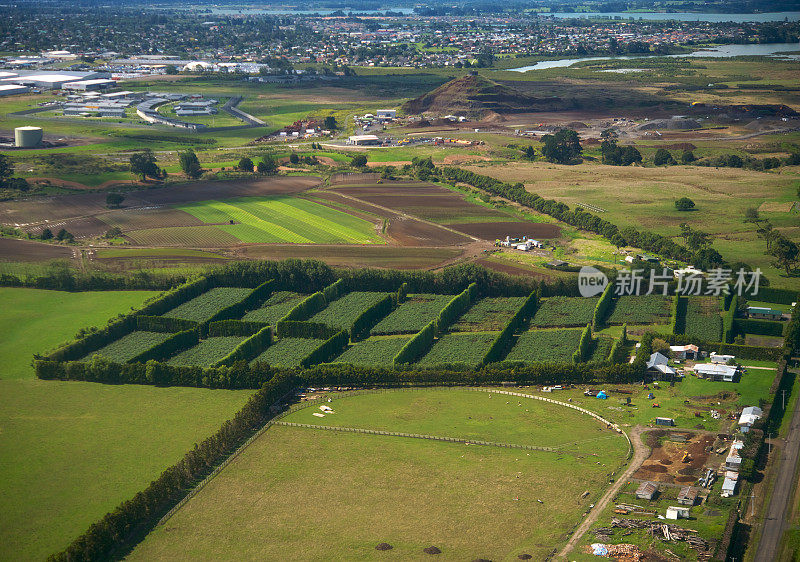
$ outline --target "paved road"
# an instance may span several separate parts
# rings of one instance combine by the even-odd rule
[[[755,554],[754,562],[771,562],[778,559],[777,558],[782,537],[787,524],[787,513],[800,457],[800,408],[796,407],[793,413],[788,434],[785,443],[770,501],[766,513],[766,517],[763,532]]]
[[[567,544],[558,555],[558,558],[565,559],[574,548],[620,490],[649,455],[649,449],[642,444],[641,435],[644,431],[642,427],[636,426],[629,435],[634,451],[632,459],[627,469],[616,479],[614,483],[594,506],[589,514],[582,522],[575,531]]]

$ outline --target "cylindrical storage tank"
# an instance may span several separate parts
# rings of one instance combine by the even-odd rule
[[[43,128],[31,126],[25,126],[21,127],[15,128],[15,146],[18,148],[30,148],[38,146],[42,142],[43,134]]]

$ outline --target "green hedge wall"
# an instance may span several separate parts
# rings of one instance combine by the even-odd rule
[[[597,329],[602,326],[613,300],[613,291],[614,283],[609,282],[598,301],[593,315],[592,325]]]
[[[615,339],[613,344],[609,353],[608,361],[613,364],[623,363],[627,356],[626,348],[628,343],[627,338],[627,324],[624,324],[619,338]]]
[[[289,338],[328,339],[339,331],[323,323],[299,321],[281,320],[276,324],[277,334],[279,338]]]
[[[227,320],[221,320],[209,323],[207,332],[209,337],[220,337],[229,336],[246,337],[254,335],[266,326],[264,323],[229,319]]]
[[[393,310],[396,300],[396,295],[388,295],[360,314],[354,321],[351,327],[350,332],[351,339],[354,341],[368,335],[372,327],[379,321]]]
[[[239,360],[247,361],[256,357],[272,344],[273,340],[272,327],[266,326],[241,343],[229,354],[220,360],[214,367],[228,365]]]
[[[738,298],[735,294],[731,299],[730,303],[723,316],[723,343],[732,343],[734,336],[734,320],[738,304]]]
[[[340,278],[336,281],[330,285],[324,288],[322,292],[325,299],[327,303],[331,302],[338,299],[346,293],[347,291],[344,280]]]
[[[469,285],[466,289],[452,299],[440,312],[438,317],[436,326],[438,331],[443,331],[465,311],[471,306],[474,297],[477,293],[476,286],[474,283]]]
[[[592,334],[591,325],[587,325],[582,332],[578,347],[578,348],[573,355],[573,362],[578,363],[585,362],[591,354],[593,341]]]
[[[687,307],[688,307],[688,300],[686,296],[679,296],[677,295],[673,297],[671,311],[671,325],[670,332],[673,334],[683,334],[685,331]]]
[[[206,326],[212,322],[230,319],[239,318],[248,310],[255,307],[268,298],[270,294],[274,291],[277,283],[273,280],[269,280],[255,287],[252,292],[242,300],[219,311],[210,318],[205,324]],[[233,284],[227,284],[231,286],[236,286]]]
[[[534,316],[539,304],[539,290],[537,289],[529,295],[527,299],[510,320],[501,332],[497,336],[488,350],[481,363],[482,366],[499,361],[505,356],[508,350],[516,332],[520,330],[527,321]]]
[[[50,556],[50,560],[57,562],[72,562],[80,560],[104,560],[120,558],[137,539],[153,528],[160,518],[164,515],[202,478],[239,446],[272,416],[271,406],[291,390],[298,383],[292,375],[281,375],[273,378],[262,386],[236,415],[221,426],[217,433],[198,444],[177,463],[168,468],[144,490],[123,503],[92,525],[63,551]]]
[[[175,334],[166,340],[156,345],[128,361],[128,363],[144,363],[151,360],[158,361],[164,360],[179,351],[186,349],[195,345],[199,342],[199,330],[195,328],[188,330],[182,331]]]
[[[745,298],[752,300],[762,301],[772,303],[790,305],[794,302],[798,302],[798,298],[800,295],[797,291],[793,290],[768,287],[759,287],[757,294],[753,295],[745,295]]]
[[[397,365],[399,364],[412,363],[427,352],[433,344],[437,331],[436,320],[433,320],[428,324],[408,341],[400,350],[393,359],[393,364]]]
[[[301,321],[306,320],[327,306],[327,302],[322,292],[317,292],[310,295],[300,302],[281,319],[278,323],[282,321]]]
[[[736,334],[749,334],[782,337],[787,323],[774,321],[755,319],[734,319],[733,327]]]
[[[396,300],[398,305],[401,304],[407,300],[408,288],[408,283],[403,282],[400,287],[397,291],[397,296]]]
[[[308,367],[315,364],[323,363],[340,354],[349,343],[349,334],[345,331],[339,331],[328,339],[316,349],[309,354],[306,358],[302,359],[300,363],[302,367]]]
[[[159,316],[150,316],[136,315],[136,326],[137,330],[157,332],[179,332],[198,328],[199,324],[193,321],[184,319]]]

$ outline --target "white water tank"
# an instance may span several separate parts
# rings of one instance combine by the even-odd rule
[[[18,148],[32,148],[37,146],[42,142],[43,134],[42,127],[26,126],[15,128],[15,146]]]

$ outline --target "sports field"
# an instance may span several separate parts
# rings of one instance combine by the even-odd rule
[[[168,521],[148,536],[132,553],[132,560],[211,558],[310,560],[426,559],[423,548],[437,546],[442,560],[511,559],[525,552],[540,561],[559,545],[605,486],[609,475],[623,463],[628,451],[627,440],[590,418],[544,402],[456,389],[423,389],[346,397],[327,403],[336,412],[321,418],[310,415],[319,408],[303,409],[283,419],[289,421],[421,433],[522,444],[563,445],[563,453],[460,444],[391,436],[356,434],[296,427],[272,426]],[[377,552],[374,547],[382,541],[394,546],[390,552]]]

